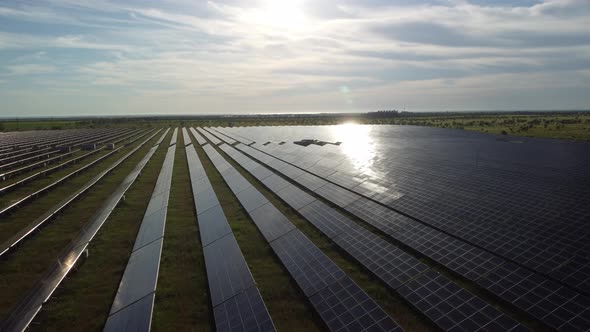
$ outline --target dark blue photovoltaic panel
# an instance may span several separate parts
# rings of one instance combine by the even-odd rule
[[[318,200],[317,200],[312,203],[299,210],[299,213],[303,216],[327,236],[332,239],[343,233],[352,233],[363,229],[363,228],[324,203]]]
[[[401,332],[404,330],[382,310],[376,310],[379,306],[369,296],[348,277],[344,277],[310,297],[311,302],[327,325],[330,331],[392,331]],[[347,306],[340,305],[347,302]]]
[[[197,214],[203,213],[214,206],[219,205],[219,202],[216,195],[214,190],[212,188],[203,191],[203,192],[196,194],[194,198],[197,212]]]
[[[233,234],[229,234],[203,248],[209,285],[213,306],[216,306],[250,287],[255,285],[253,278]]]
[[[144,216],[143,220],[137,235],[133,250],[134,251],[157,239],[162,237],[166,220],[167,209],[161,209],[151,214]]]
[[[199,145],[203,145],[208,143],[207,142],[194,128],[190,128],[190,131],[193,135],[197,141]]]
[[[501,312],[437,272],[429,271],[400,287],[399,292],[403,297],[425,314],[443,330],[474,331],[482,327],[492,331],[506,331],[522,327],[519,323]]]
[[[215,326],[217,332],[250,331],[258,331],[262,332],[275,330],[272,321],[259,292],[256,287],[251,287],[245,291],[226,301],[214,308]]]
[[[417,259],[411,256],[358,225],[319,200],[298,211],[307,219],[325,234],[334,239],[336,243],[392,288],[396,289],[413,279],[428,271],[428,267]],[[437,250],[446,251],[435,240],[439,238],[447,240],[451,251],[444,255],[450,265],[466,274],[475,273],[473,277],[483,274],[503,263],[502,259],[494,262],[494,257],[474,247],[464,247],[465,243],[454,243],[452,238],[433,229],[415,222],[365,198],[361,198],[349,205],[350,211],[364,219],[369,219],[373,225],[397,236],[413,234],[423,242],[422,246],[432,245],[431,252]],[[457,324],[451,325],[458,328],[471,327],[474,321],[492,328],[511,326],[521,328],[517,323],[480,299],[467,292],[461,294],[464,298],[455,301],[472,301],[472,303],[482,303],[482,308],[494,317],[466,316],[470,312],[463,307],[463,325]],[[429,308],[426,314],[442,327],[448,325],[445,317],[449,315],[457,320],[459,316],[455,308],[443,304],[435,309]],[[463,289],[444,276],[436,274],[428,275],[436,281],[431,284],[443,285],[458,292]],[[421,297],[432,299],[444,292],[432,287],[420,289]],[[484,253],[483,263],[470,266],[466,264],[475,263],[479,258],[476,253]],[[462,262],[467,265],[456,264]]]
[[[333,203],[341,207],[344,207],[359,199],[360,196],[345,189],[330,183],[329,183],[314,191],[328,200]]]
[[[377,276],[390,287],[394,289],[423,272],[428,270],[428,266],[420,262],[419,260],[396,247],[369,231],[364,229],[353,232],[344,232],[334,239],[335,242]]]
[[[242,191],[252,186],[242,175],[237,172],[233,174],[224,178],[227,184],[235,195]]]
[[[272,191],[277,191],[282,189],[290,185],[290,183],[281,177],[277,175],[272,175],[262,180],[262,183]]]
[[[553,328],[564,331],[588,331],[590,327],[590,297],[584,296],[532,272],[519,267],[511,263],[507,263],[478,281],[481,286],[487,289],[544,322]]]
[[[298,230],[269,202],[255,188],[251,187],[239,193],[237,197],[241,204],[245,208],[276,254],[308,298],[319,292],[323,293],[316,301],[318,311],[322,310],[321,315],[327,324],[333,325],[340,321],[347,322],[346,317],[363,309],[355,300],[360,298],[360,303],[370,305],[374,304],[370,316],[366,316],[362,322],[351,323],[349,327],[363,326],[398,326],[378,305],[371,301],[365,301],[360,297],[367,295],[355,284],[338,283],[342,278],[347,278],[345,273],[302,233]],[[254,163],[224,143],[220,148],[242,165],[251,165]],[[207,154],[216,167],[225,164],[223,158],[213,149],[206,149]],[[227,172],[222,174],[225,180],[238,172],[230,168]],[[330,316],[333,312],[339,316],[335,321]],[[290,184],[280,191],[290,188],[298,189]],[[282,186],[270,184],[276,190]]]
[[[457,239],[451,237],[439,231],[401,215],[365,198],[361,198],[345,208],[348,211],[389,235],[393,238],[411,247],[421,253],[435,260],[471,280],[476,280],[505,262],[502,259]]]
[[[268,242],[272,242],[277,238],[282,236],[292,230],[297,228],[270,202],[262,206],[251,211],[250,216],[257,226],[260,231]]]
[[[221,205],[215,205],[215,206],[198,215],[197,219],[198,219],[199,230],[201,238],[202,246],[206,246],[226,235],[232,232],[232,231],[222,209]]]
[[[316,199],[310,195],[296,187],[292,185],[290,185],[275,193],[293,208],[297,210],[302,208],[315,201]]]
[[[306,296],[310,296],[341,278],[345,277],[345,273],[341,270],[316,246],[304,235],[298,230],[293,230],[270,244],[277,255],[289,271]]]
[[[187,149],[191,180],[200,232],[214,314],[216,331],[274,331],[274,326],[235,238],[221,206],[193,146]],[[215,166],[225,165],[226,177],[237,174],[233,168],[221,159],[215,158],[214,162]],[[235,176],[231,186],[232,190],[239,190],[245,182]],[[209,155],[211,147],[206,144],[205,149]]]
[[[160,260],[160,254],[163,241],[160,237],[160,239],[149,244],[133,252],[130,257],[118,290],[110,310],[110,315],[155,291]]]
[[[294,178],[292,179],[303,186],[308,189],[314,191],[318,189],[324,185],[328,183],[328,182],[316,176],[309,173],[305,173],[301,175]]]
[[[262,180],[268,177],[273,175],[274,173],[264,167],[257,167],[251,171],[251,174],[259,180]]]
[[[239,193],[237,196],[238,199],[246,211],[249,212],[269,202],[255,187],[251,187]]]
[[[149,331],[151,324],[151,316],[155,293],[150,293],[149,295],[117,312],[109,316],[103,330],[105,332],[136,331]]]
[[[197,130],[210,141],[212,142],[212,144],[218,145],[222,143],[222,141],[208,132],[204,130],[205,129],[199,127]]]

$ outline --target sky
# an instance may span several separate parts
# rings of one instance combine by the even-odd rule
[[[389,109],[416,111],[477,110],[534,110],[590,109],[590,0],[257,0],[253,1],[231,0],[212,1],[192,0],[119,0],[115,1],[67,0],[2,0],[0,4],[0,117],[168,114],[212,114],[330,112],[362,112]]]

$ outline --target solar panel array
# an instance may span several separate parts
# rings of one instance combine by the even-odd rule
[[[205,145],[203,148],[232,191],[270,245],[273,250],[329,328],[334,331],[376,329],[382,329],[388,331],[401,331],[400,327],[371,298],[312,242],[300,231],[230,164],[210,145]],[[222,144],[221,149],[226,149],[230,146]]]
[[[190,127],[192,128],[189,129],[190,131],[197,141],[199,145],[203,145],[208,143],[207,142],[203,137],[203,136],[198,133],[195,129],[195,128]]]
[[[444,232],[416,218],[410,218],[383,204],[382,200],[394,201],[403,199],[404,195],[388,192],[377,184],[365,185],[362,191],[347,190],[346,183],[342,182],[335,186],[335,175],[342,159],[331,149],[323,152],[326,156],[318,158],[314,152],[326,148],[317,146],[310,149],[298,147],[275,146],[270,148],[256,144],[256,149],[240,145],[238,147],[304,186],[381,230],[396,240],[435,260],[450,269],[473,281],[485,280],[490,272],[509,263],[497,254],[473,245],[470,241],[466,241],[458,236]],[[532,306],[516,302],[516,299],[525,297],[529,291],[517,288],[511,290],[511,292],[521,291],[511,298],[504,292],[492,291],[486,283],[480,283],[486,288],[549,326],[563,330],[574,326],[579,330],[585,330],[588,323],[588,307],[572,306],[562,296],[560,301],[545,301],[546,309],[542,314]],[[551,313],[561,310],[569,305],[572,318],[561,322],[551,318]],[[313,168],[309,164],[315,165],[321,158],[337,160],[329,168],[327,160],[321,168]],[[556,284],[545,276],[534,272],[535,279],[549,285]],[[568,289],[567,284],[551,288],[551,292],[563,292]],[[547,299],[548,294],[536,289],[532,291],[541,299]],[[588,298],[583,292],[573,290],[583,301]],[[270,156],[285,156],[283,161]],[[304,169],[311,172],[297,176]],[[362,183],[362,177],[357,174],[356,178]],[[295,167],[285,161],[287,160],[299,166]],[[295,155],[290,149],[295,151],[302,150]],[[357,192],[363,192],[362,196]]]
[[[103,331],[142,330],[149,330],[157,281],[164,235],[174,162],[178,129],[176,128],[172,135],[165,158],[141,224],[129,259],[109,313],[105,326]]]
[[[264,185],[280,197],[322,232],[392,289],[398,291],[407,300],[418,308],[437,325],[445,330],[453,329],[471,331],[473,317],[478,317],[478,327],[492,327],[498,325],[500,320],[507,330],[523,327],[519,323],[509,317],[439,273],[434,271],[414,257],[369,231],[336,210],[294,185],[286,181],[277,175],[266,175],[258,178]],[[425,274],[434,277],[455,293],[463,291],[459,305],[470,302],[476,302],[482,304],[478,306],[467,306],[461,307],[461,315],[456,315],[456,306],[446,306],[446,302],[426,303],[418,302],[413,294],[400,291],[408,288],[407,282]],[[263,166],[242,154],[235,149],[227,145],[222,145],[221,149],[248,171]],[[420,291],[421,296],[430,298],[437,297],[453,302],[452,294],[448,294],[437,288],[428,288]],[[483,311],[494,315],[482,316]],[[249,150],[246,146],[240,145],[237,147]],[[418,286],[409,289],[418,291]]]
[[[98,183],[101,179],[119,166],[125,160],[160,132],[159,129],[140,144],[140,145],[124,156],[116,161],[105,170],[95,176],[80,188],[65,198],[57,204],[9,238],[0,244],[0,256],[4,255],[12,249],[16,248],[18,244],[33,234],[33,232],[56,216],[73,202],[80,197]],[[120,149],[116,149],[87,165],[67,175],[67,177],[71,177],[105,158],[118,151]],[[29,195],[24,198],[11,205],[9,210],[3,209],[1,213],[7,213],[14,209],[27,200],[31,199],[36,195]],[[37,194],[49,190],[66,179],[62,178],[38,191]],[[159,144],[168,131],[168,129],[159,139],[157,144]]]
[[[158,145],[154,145],[119,185],[73,240],[66,246],[54,264],[47,270],[43,274],[26,295],[18,302],[0,328],[3,331],[21,331],[26,329],[45,303],[75,265],[94,237],[96,235],[127,191],[135,181],[158,147]],[[138,145],[131,151],[116,162],[121,163],[147,143],[152,138],[150,137]],[[163,141],[163,134],[157,142]]]
[[[208,139],[213,144],[217,145],[221,143],[221,140],[211,134],[207,131],[202,128],[198,127],[200,128],[197,128],[198,132],[200,133]]]
[[[339,146],[332,145],[304,147],[289,143],[281,146],[257,144],[257,147],[322,177],[326,169],[330,170],[333,182],[388,206],[523,266],[555,279],[586,294],[590,294],[590,266],[587,259],[590,255],[590,235],[586,230],[590,192],[586,189],[590,183],[590,144],[526,138],[508,139],[483,134],[439,129],[392,126],[366,126],[368,132],[363,134],[371,159],[358,163],[358,151],[347,150],[356,144],[354,138],[341,135],[330,135],[332,140],[341,139],[345,141]],[[315,136],[331,130],[280,127],[273,129],[250,128],[222,129],[223,133],[236,132],[245,136],[265,136],[264,132],[276,134],[300,132]]]
[[[195,150],[192,145],[187,131],[183,127],[183,135],[195,206],[203,250],[216,327],[217,331],[274,331],[274,325],[237,242],[211,184]]]

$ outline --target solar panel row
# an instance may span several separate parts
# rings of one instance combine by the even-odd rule
[[[18,166],[42,159],[48,159],[57,154],[61,154],[63,151],[58,148],[60,147],[53,144],[51,146],[39,148],[29,152],[5,158],[0,161],[0,171],[6,171]],[[69,141],[71,147],[79,147],[88,142],[101,142],[100,138],[111,140],[123,134],[126,134],[133,130],[127,129],[121,134],[117,134],[109,133],[88,139],[84,140]],[[5,179],[5,176],[1,177]]]
[[[361,197],[352,192],[344,193],[341,187],[335,187],[331,182],[313,190],[318,194],[338,205],[399,241],[407,245],[469,279],[476,282],[498,267],[508,263],[502,259],[474,246],[400,214],[365,197]],[[521,308],[534,317],[542,321],[551,327],[564,330],[566,326],[576,326],[582,331],[589,320],[584,318],[588,313],[588,309],[578,306],[572,309],[575,317],[566,322],[559,323],[550,319],[549,313],[541,317],[532,307],[524,308],[513,302],[503,292],[492,292],[505,300]],[[238,144],[239,149],[270,165],[280,172],[288,176],[289,173],[283,171],[293,166],[270,156],[253,148]],[[553,312],[568,305],[568,301],[551,301],[547,310]],[[322,179],[310,174],[303,183],[316,183],[312,178]],[[546,277],[535,274],[540,279],[550,282]],[[587,298],[587,296],[577,293],[583,298]],[[558,287],[553,291],[566,288]],[[328,185],[329,189],[321,190]],[[296,175],[298,172],[289,172]],[[297,181],[298,176],[292,180]],[[545,298],[541,292],[540,297]],[[519,295],[524,296],[526,292]],[[358,198],[353,198],[355,194]]]
[[[215,128],[212,128],[215,132],[223,134],[226,137],[230,138],[237,142],[240,142],[247,145],[252,145],[250,144],[256,143],[255,142],[247,138],[242,136],[236,135],[233,133],[226,132],[222,132],[223,128],[217,127],[213,127]]]
[[[35,150],[29,153],[35,155],[25,158],[17,158],[17,156],[11,157],[17,159],[13,161],[0,166],[0,171],[4,171],[0,175],[0,180],[5,181],[11,177],[32,169],[45,166],[56,161],[61,160],[80,150],[81,149],[75,149],[70,151],[57,149],[53,147],[44,148]],[[111,141],[123,134],[127,136],[127,132],[116,136],[110,136],[107,141]],[[14,168],[21,165],[25,165],[16,169]],[[74,146],[82,146],[77,144]],[[38,160],[41,161],[34,162]]]
[[[0,143],[3,147],[0,156],[1,159],[13,155],[21,154],[27,151],[34,151],[49,147],[53,147],[76,144],[85,139],[94,138],[98,139],[105,136],[114,135],[118,133],[131,131],[131,129],[119,129],[121,128],[111,129],[83,129],[73,130],[51,131],[36,131],[30,132],[9,134],[10,137],[3,136],[2,142]]]
[[[334,209],[276,175],[272,175],[260,179],[267,187],[281,198],[355,259],[391,288],[399,292],[402,285],[427,271],[429,267],[410,255],[367,230]],[[461,290],[465,291],[464,301],[476,301],[485,305],[477,307],[463,307],[462,316],[455,316],[453,320],[447,318],[454,314],[454,308],[433,303],[431,307],[425,308],[423,304],[419,306],[413,301],[414,297],[404,296],[408,294],[400,292],[405,298],[419,309],[435,323],[445,330],[453,329],[469,331],[471,326],[470,317],[479,317],[481,311],[495,312],[495,317],[479,318],[480,327],[494,326],[500,318],[505,324],[513,322],[509,329],[521,327],[519,323],[497,310],[474,295],[466,291],[456,284],[442,275],[432,271],[437,275],[437,279],[446,284],[457,292]],[[250,168],[260,165],[226,144],[220,147],[237,162]],[[438,295],[434,289],[420,293],[424,295]],[[275,178],[280,179],[283,184],[277,187]],[[242,144],[237,148],[243,148]]]
[[[136,148],[118,160],[106,169],[94,177],[80,188],[58,203],[32,222],[23,228],[0,245],[0,257],[6,254],[11,250],[17,248],[18,244],[33,234],[35,230],[55,217],[71,203],[80,197],[101,180],[104,176],[108,174],[135,152],[139,149]],[[37,192],[27,196],[1,211],[0,214],[8,213],[21,204],[33,198],[37,195],[48,190],[57,185],[66,179],[77,174],[87,168],[117,152],[120,149],[116,149],[87,165],[71,173],[64,178],[60,179]],[[143,141],[140,146],[142,146],[161,131],[159,130]]]
[[[194,200],[204,256],[216,327],[217,331],[274,331],[274,325],[241,251],[201,162],[185,128],[182,129]],[[195,134],[194,130],[190,131]]]
[[[190,131],[197,141],[199,145],[203,145],[208,143],[207,142],[195,129],[191,127],[190,130]]]
[[[207,131],[202,128],[198,127],[200,128],[197,128],[198,131],[209,140],[212,142],[210,143],[217,145],[221,143],[221,140],[220,140],[216,137],[212,135]]]
[[[80,257],[127,191],[138,177],[144,167],[154,154],[158,146],[156,145],[151,148],[142,159],[105,201],[101,207],[92,217],[77,236],[64,249],[54,265],[49,268],[14,308],[7,319],[0,325],[0,330],[5,331],[20,331],[25,330],[45,303],[75,265]],[[153,137],[149,137],[120,159],[117,164],[121,163],[147,143]],[[158,141],[163,140],[164,136],[163,134]]]
[[[207,127],[205,127],[204,130],[205,130],[211,134],[218,137],[224,141],[226,143],[231,144],[229,145],[236,143],[236,140],[235,140],[230,137],[219,132],[214,130],[214,129]]]
[[[253,186],[246,187],[242,185],[245,178],[210,145],[205,145],[203,148],[234,194],[248,213],[273,250],[329,328],[335,331],[350,331],[370,329],[393,331],[401,331],[400,327],[357,285],[332,261],[312,242],[301,232]],[[221,148],[225,150],[230,147],[224,143]]]
[[[98,158],[86,165],[75,170],[71,172],[59,179],[36,191],[14,201],[10,205],[0,208],[0,216],[4,216],[12,212],[20,206],[51,190],[69,179],[81,173],[104,160],[117,152],[121,148],[117,148]]]
[[[174,162],[178,129],[176,128],[173,133],[167,152],[154,189],[146,210],[131,253],[105,325],[104,331],[121,331],[125,329],[140,331],[142,327],[149,327],[144,330],[149,330],[160,262],[164,233]]]
[[[0,195],[1,195],[17,188],[29,182],[42,176],[47,175],[81,161],[98,153],[103,149],[101,148],[89,152],[80,156],[73,158],[53,167],[42,170],[32,174],[10,184],[0,188]],[[80,150],[74,150],[73,152],[67,153],[33,164],[1,174],[0,173],[0,178],[9,178],[12,176],[27,172],[36,168],[43,167],[55,161],[60,160]],[[133,143],[154,131],[153,130],[143,132],[125,145],[126,146]]]

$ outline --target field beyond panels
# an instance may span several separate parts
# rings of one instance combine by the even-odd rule
[[[459,118],[377,120],[421,125],[317,125],[326,119],[307,125],[256,126],[249,120],[208,120],[161,121],[124,126],[88,128],[79,123],[65,129],[3,133],[0,140],[0,330],[79,331],[168,330],[271,331],[440,331],[590,331],[590,190],[590,143],[569,140],[588,138],[588,115],[552,118],[514,117],[501,123],[494,117],[473,119]],[[529,135],[559,138],[555,139],[523,137]],[[558,134],[566,127],[572,135]]]

